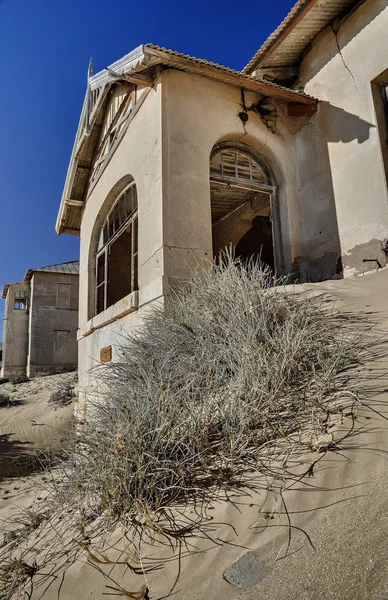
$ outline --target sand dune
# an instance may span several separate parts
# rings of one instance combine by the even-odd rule
[[[40,492],[38,488],[42,481],[40,474],[30,474],[34,470],[35,452],[40,450],[47,451],[60,449],[64,432],[71,426],[73,409],[71,405],[55,410],[48,402],[53,391],[57,390],[60,385],[69,381],[75,381],[76,376],[73,372],[45,377],[39,377],[25,383],[15,385],[8,383],[0,385],[0,393],[8,395],[14,406],[0,408],[0,519],[22,507],[29,506],[35,497],[39,497]]]
[[[386,566],[388,542],[388,270],[348,280],[305,285],[304,289],[327,295],[336,310],[375,322],[370,359],[359,376],[361,397],[364,403],[358,410],[356,419],[343,415],[334,423],[330,434],[333,442],[327,451],[295,456],[289,467],[294,477],[269,482],[270,491],[261,490],[262,481],[247,477],[247,487],[239,493],[227,494],[208,509],[201,531],[168,547],[161,535],[155,534],[152,544],[144,545],[140,567],[147,571],[146,578],[151,600],[166,597],[172,589],[172,597],[182,600],[276,599],[325,600],[329,599],[382,600],[388,598],[388,573]],[[65,600],[90,598],[102,600],[109,594],[119,594],[119,584],[127,590],[139,590],[145,582],[144,575],[131,573],[125,566],[97,565],[97,571],[88,561],[86,552],[48,587],[45,597],[51,600],[59,598]],[[111,560],[123,559],[122,549],[128,545],[119,529],[111,540],[117,542],[107,553]],[[27,417],[51,426],[47,411],[42,404],[42,412]],[[20,422],[20,429],[14,428],[19,441],[26,441],[29,435]],[[228,577],[241,585],[230,584],[223,575],[236,561],[240,561],[236,569],[229,572]],[[188,521],[197,517],[192,506],[181,518]],[[31,597],[38,600],[44,589],[36,588]],[[1,434],[7,434],[11,423],[2,424]],[[36,444],[44,443],[38,436]]]

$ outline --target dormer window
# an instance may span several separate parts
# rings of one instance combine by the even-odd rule
[[[138,289],[138,244],[137,240],[138,236],[137,195],[136,185],[132,181],[119,196],[110,211],[101,228],[96,259],[96,314],[100,313],[127,295]]]

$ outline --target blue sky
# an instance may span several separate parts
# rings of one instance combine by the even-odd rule
[[[270,33],[275,29],[293,5],[293,0],[256,0],[252,6],[234,2],[211,2],[204,0],[186,2],[148,0],[143,2],[96,0],[0,0],[0,49],[2,81],[0,99],[1,130],[0,157],[0,201],[2,258],[0,262],[0,284],[22,280],[26,269],[78,259],[79,239],[72,236],[57,236],[54,229],[57,212],[85,90],[88,61],[93,56],[95,71],[99,71],[140,44],[149,42],[238,69],[243,67]],[[4,304],[0,303],[0,320]]]

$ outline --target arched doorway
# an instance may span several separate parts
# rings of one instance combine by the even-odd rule
[[[264,168],[249,150],[241,145],[229,145],[216,146],[212,153],[210,161],[210,180],[213,250],[213,256],[218,259],[223,250],[231,248],[237,257],[245,261],[259,258],[275,272],[275,265],[273,233],[271,210],[274,188]]]

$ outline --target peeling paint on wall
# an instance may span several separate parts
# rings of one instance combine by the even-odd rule
[[[385,248],[386,240],[371,239],[369,242],[357,245],[346,253],[342,255],[342,259],[344,267],[344,276],[348,277],[363,273],[372,269],[385,267],[388,263],[388,257],[384,249]]]

